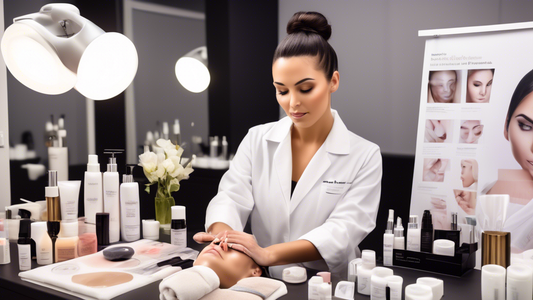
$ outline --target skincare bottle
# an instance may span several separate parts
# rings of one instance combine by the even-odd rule
[[[18,241],[19,268],[20,271],[31,270],[31,249],[30,245],[31,241],[31,220],[27,219],[22,219],[20,222],[19,236]]]
[[[60,219],[61,221],[60,207],[59,190],[57,184],[57,171],[53,170],[49,170],[49,186],[45,187],[45,193],[47,205],[47,228],[48,234],[52,242],[52,258],[55,259],[55,243],[57,239],[60,228]]]
[[[452,241],[455,243],[455,249],[459,248],[460,244],[461,236],[461,232],[458,228],[457,217],[457,213],[452,213],[452,217],[451,230],[444,230],[436,229],[434,232],[434,240],[444,239]]]
[[[11,210],[6,208],[6,220],[7,218],[6,225],[7,223],[9,229],[7,233],[8,233],[9,241],[14,242],[16,243],[18,239],[18,235],[20,218],[21,217],[17,216],[14,218],[12,216],[12,212]]]
[[[0,264],[7,264],[11,262],[10,259],[10,254],[9,233],[9,226],[6,218],[5,213],[0,213]]]
[[[409,220],[407,232],[407,245],[406,249],[410,251],[415,251],[420,252],[420,229],[418,225],[418,216],[416,215],[410,215]]]
[[[106,150],[105,154],[111,154],[107,167],[107,171],[103,175],[103,185],[104,207],[104,212],[108,212],[110,217],[109,224],[109,237],[110,243],[114,243],[120,241],[120,212],[119,189],[120,182],[119,181],[119,174],[117,170],[117,166],[115,154],[121,154],[120,150],[110,149]]]
[[[219,143],[218,136],[214,136],[210,143],[210,156],[213,160],[214,159],[218,157],[218,149]]]
[[[227,136],[223,136],[222,141],[222,159],[224,160],[228,160],[228,143],[226,137]]]
[[[162,133],[161,138],[167,140],[169,139],[169,129],[168,122],[163,122],[162,125]]]
[[[327,283],[322,283],[321,285],[320,283],[319,290],[320,300],[331,300],[332,298],[332,288],[331,284]]]
[[[78,222],[61,222],[60,236],[57,240],[55,246],[55,261],[60,262],[72,259],[78,257],[78,248],[77,250],[78,242]]]
[[[52,252],[52,242],[47,232],[47,226],[46,222],[35,222],[31,224],[31,239],[35,242],[36,246],[36,250],[37,264],[42,265],[47,265],[53,263]]]
[[[96,231],[98,247],[98,251],[99,251],[105,248],[109,245],[109,214],[107,213],[97,213],[96,216]]]
[[[95,253],[97,252],[97,238],[95,224],[90,224],[85,222],[86,218],[81,216],[78,220],[78,235],[79,239],[78,244],[78,255],[79,257]]]
[[[49,170],[57,170],[58,174],[58,180],[63,181],[67,181],[69,177],[68,174],[68,151],[67,147],[63,147],[58,145],[59,146],[50,147],[48,148],[49,164]]]
[[[422,221],[421,232],[421,237],[420,248],[421,252],[425,252],[432,253],[433,239],[433,229],[432,218],[431,214],[429,210],[424,210]]]
[[[394,210],[390,209],[389,210],[389,215],[388,217],[386,230],[383,237],[383,264],[386,266],[392,266],[393,256],[393,252],[394,236],[393,232],[394,226]]]
[[[308,300],[320,300],[320,285],[324,283],[322,277],[320,276],[313,276],[310,280],[309,278],[308,287]]]
[[[148,131],[146,135],[146,139],[144,145],[144,152],[150,152],[150,150],[152,146],[154,143],[154,137],[152,132],[150,131]]]
[[[60,196],[60,200],[61,214],[62,220],[68,222],[73,222],[77,221],[78,215],[79,191],[80,191],[81,181],[59,181],[58,184]]]
[[[172,206],[171,237],[171,244],[177,246],[182,249],[187,247],[187,236],[186,217],[185,206]]]
[[[175,122],[173,126],[173,135],[172,142],[176,145],[182,146],[181,145],[181,135],[179,119],[175,119]]]
[[[405,245],[404,230],[401,219],[398,215],[397,219],[397,223],[396,226],[394,230],[394,249],[403,250],[405,250]]]
[[[88,158],[87,171],[85,172],[84,187],[84,203],[85,215],[87,222],[91,223],[95,223],[95,214],[103,211],[103,203],[102,199],[103,195],[102,178],[102,174],[100,171],[100,166],[98,162],[98,155],[89,155]]]
[[[363,262],[361,268],[358,268],[357,275],[357,287],[358,293],[365,295],[370,295],[370,291],[371,279],[372,271],[376,265],[375,252],[372,250],[363,250],[362,254],[362,258]]]
[[[131,242],[140,239],[140,214],[139,191],[138,183],[133,181],[133,169],[136,165],[126,165],[126,174],[123,175],[123,182],[120,187],[120,198],[121,220],[121,236],[123,241]]]
[[[53,145],[54,135],[53,124],[51,121],[47,121],[45,124],[45,146],[48,147],[52,147]]]

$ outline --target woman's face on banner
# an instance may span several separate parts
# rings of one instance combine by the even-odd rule
[[[460,142],[462,143],[477,144],[477,143],[483,132],[483,126],[479,120],[467,120],[462,123],[460,129]]]
[[[429,81],[431,92],[434,102],[439,103],[448,103],[453,102],[455,95],[456,87],[456,83],[457,79],[455,71],[451,70],[452,71],[434,71],[432,74],[430,82]]]
[[[509,126],[506,133],[506,137],[510,142],[513,155],[516,161],[520,164],[522,168],[530,173],[533,178],[533,93],[530,93],[523,99],[514,112],[509,123]]]
[[[461,160],[461,178],[463,185],[463,187],[470,187],[475,181],[473,174],[473,165],[471,161],[467,160]]]
[[[488,103],[490,99],[492,83],[493,81],[493,74],[491,70],[477,70],[472,72],[468,78],[467,90],[468,90],[468,102],[477,103]]]

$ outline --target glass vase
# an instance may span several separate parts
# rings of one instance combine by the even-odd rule
[[[171,217],[171,207],[175,205],[175,201],[173,197],[169,196],[165,197],[161,196],[156,196],[155,199],[155,216],[157,221],[159,221],[161,227],[166,228],[164,227],[169,227],[170,229]]]

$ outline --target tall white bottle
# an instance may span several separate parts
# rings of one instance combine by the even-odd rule
[[[393,252],[394,236],[393,232],[394,226],[394,220],[393,218],[394,214],[394,210],[390,209],[389,210],[389,215],[388,217],[386,230],[384,234],[383,243],[384,250],[383,251],[383,257],[384,265],[387,266],[392,266],[393,258]]]
[[[119,190],[120,183],[119,178],[119,172],[118,174],[115,154],[122,153],[109,150],[109,152],[104,152],[104,153],[113,155],[109,158],[109,162],[107,166],[107,171],[103,175],[103,184],[104,212],[109,213],[109,242],[114,243],[120,241],[120,213]]]
[[[121,222],[120,220],[121,228],[121,234],[122,240],[128,242],[140,239],[140,223],[139,188],[138,183],[133,181],[133,167],[136,165],[128,165],[126,169],[126,174],[123,175],[123,182],[120,186],[120,200]]]
[[[421,240],[421,229],[419,228],[418,221],[418,215],[410,215],[409,220],[407,232],[407,243],[406,250],[420,252]]]
[[[98,155],[89,155],[88,158],[87,171],[85,172],[84,183],[84,205],[86,221],[89,223],[94,224],[96,223],[96,213],[103,212],[103,195],[102,174],[100,171],[100,166],[98,162]]]

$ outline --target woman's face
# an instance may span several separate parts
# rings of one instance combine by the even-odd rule
[[[317,123],[325,114],[330,112],[330,105],[331,93],[337,90],[338,84],[338,73],[337,71],[329,82],[323,71],[317,68],[317,57],[307,56],[298,56],[287,58],[282,57],[276,60],[273,65],[272,70],[277,100],[280,105],[293,122],[295,127],[308,128]]]
[[[477,143],[483,132],[484,127],[479,120],[467,120],[469,121],[465,121],[461,124],[460,131],[460,135],[461,143],[464,143],[477,144]]]
[[[439,103],[452,103],[455,96],[456,86],[456,80],[457,80],[455,71],[434,71],[432,74],[431,79],[429,83],[434,102]]]
[[[471,161],[467,160],[461,160],[461,178],[463,185],[463,187],[470,187],[475,181],[473,174],[473,165]]]
[[[505,132],[505,136],[510,142],[513,155],[516,161],[520,164],[522,168],[530,173],[533,178],[533,100],[533,93],[529,93],[518,106],[511,117],[508,128]]]
[[[467,102],[480,103],[488,103],[490,99],[492,83],[493,81],[493,74],[491,70],[477,70],[472,72],[468,78],[467,88],[468,98]]]
[[[218,276],[220,280],[220,288],[228,288],[234,285],[241,279],[261,275],[261,270],[250,257],[238,251],[231,249],[224,251],[218,244],[212,243],[205,247],[198,256],[194,263],[195,266],[200,265],[211,268]]]

